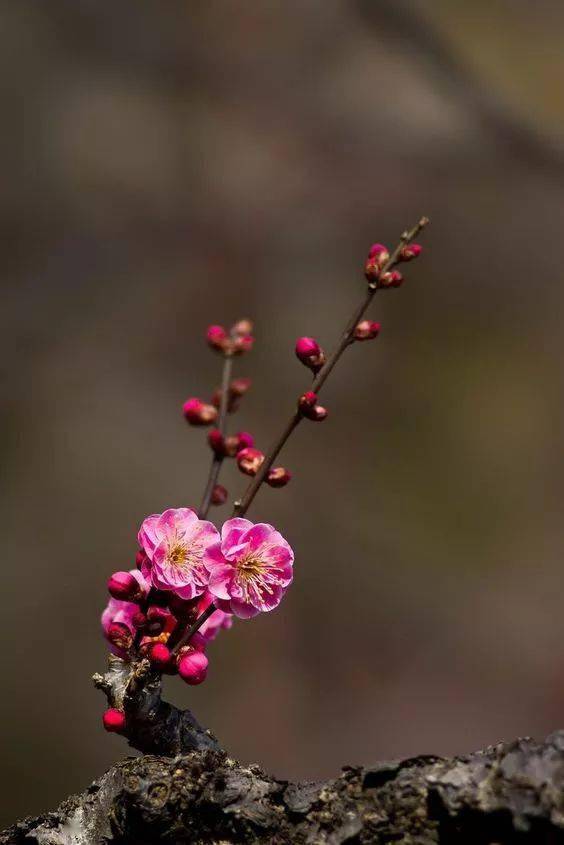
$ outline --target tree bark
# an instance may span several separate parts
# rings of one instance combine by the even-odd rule
[[[539,743],[526,738],[458,758],[419,757],[362,767],[346,767],[339,778],[322,783],[293,784],[268,776],[257,765],[241,765],[219,749],[194,750],[174,757],[148,755],[120,762],[80,795],[69,798],[54,812],[22,821],[0,835],[0,845],[92,845],[105,842],[141,845],[152,843],[281,843],[294,845],[388,843],[407,845],[456,842],[476,845],[518,843],[564,843],[564,730]]]

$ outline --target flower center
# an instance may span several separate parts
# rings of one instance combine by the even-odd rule
[[[186,563],[188,555],[186,546],[180,543],[176,543],[169,548],[168,555],[168,559],[170,563],[176,566],[182,566]]]
[[[262,563],[259,559],[248,557],[249,558],[244,558],[237,563],[237,569],[240,579],[244,582],[255,581],[262,573],[263,567]]]

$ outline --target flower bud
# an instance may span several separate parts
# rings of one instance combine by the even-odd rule
[[[223,505],[226,501],[228,497],[228,491],[224,486],[220,484],[216,484],[212,490],[211,499],[211,503],[218,506]]]
[[[401,261],[408,261],[412,260],[416,258],[421,254],[422,250],[422,245],[415,243],[411,243],[403,247],[400,253],[399,257]]]
[[[224,437],[219,429],[214,428],[209,431],[207,439],[212,451],[218,456],[222,456],[226,454],[225,443]]]
[[[117,622],[111,622],[106,629],[106,637],[111,644],[123,651],[129,651],[133,643],[133,637],[131,631],[125,624]]]
[[[291,479],[291,473],[283,467],[276,467],[270,469],[267,476],[267,483],[274,488],[284,487]]]
[[[325,419],[328,413],[324,407],[317,405],[317,395],[311,391],[307,391],[302,395],[298,401],[298,408],[304,417],[314,421],[321,421]]]
[[[160,634],[162,631],[169,633],[174,628],[176,621],[168,609],[161,606],[152,605],[148,608],[146,613],[147,621],[147,632],[152,635]]]
[[[395,269],[394,271],[390,271],[380,274],[377,285],[378,288],[392,288],[399,287],[403,281],[403,274]]]
[[[218,414],[217,410],[213,405],[205,403],[201,400],[196,398],[190,398],[183,404],[183,412],[185,417],[189,424],[199,426],[204,426],[213,423],[216,419]]]
[[[228,338],[226,330],[221,325],[212,325],[208,327],[206,334],[206,338],[209,345],[214,349],[218,351],[224,351]]]
[[[135,564],[138,569],[141,569],[146,562],[148,561],[147,556],[145,552],[141,550],[136,552]]]
[[[320,370],[325,362],[325,356],[323,351],[315,339],[308,337],[302,337],[297,340],[295,348],[295,353],[298,358],[303,364],[311,369],[315,373]]]
[[[243,354],[250,351],[253,347],[254,343],[254,337],[249,334],[245,335],[240,335],[234,338],[232,342],[232,348],[233,354],[238,355]]]
[[[172,657],[170,649],[164,643],[155,643],[150,649],[148,655],[149,661],[153,667],[162,671],[167,669]]]
[[[254,445],[254,439],[250,433],[246,432],[238,432],[237,434],[229,436],[225,438],[225,453],[230,457],[234,457],[243,449],[251,447]]]
[[[124,731],[126,724],[125,714],[121,711],[115,708],[109,708],[104,712],[102,717],[103,725],[106,731],[111,732],[121,733]]]
[[[108,580],[107,585],[109,593],[113,598],[124,601],[129,601],[133,602],[142,595],[142,590],[138,581],[130,572],[124,571],[119,571],[112,574]]]
[[[378,243],[373,243],[369,250],[368,258],[378,262],[381,267],[389,260],[390,256],[388,249],[385,245]]]
[[[203,682],[206,677],[209,662],[205,654],[201,651],[193,650],[189,647],[184,651],[182,649],[177,663],[179,676],[190,685],[197,685]]]
[[[229,389],[232,394],[238,397],[242,396],[250,389],[252,382],[250,378],[246,377],[238,377],[240,378],[233,379],[230,383]]]
[[[238,452],[237,457],[237,463],[240,470],[245,474],[252,476],[255,476],[264,460],[264,454],[259,450],[251,447],[247,447]]]
[[[363,320],[357,324],[353,334],[354,340],[362,341],[372,339],[378,336],[381,327],[379,323],[368,320]]]
[[[232,326],[231,333],[238,336],[246,336],[251,335],[254,327],[252,321],[248,319],[241,319]]]

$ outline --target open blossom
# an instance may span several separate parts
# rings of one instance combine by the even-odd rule
[[[153,586],[158,589],[171,591],[184,599],[192,599],[202,594],[206,588],[209,578],[204,562],[204,554],[210,545],[217,543],[219,536],[218,532],[211,522],[200,520],[194,511],[188,508],[167,509],[163,514],[155,514],[146,518],[142,524],[138,536],[139,544],[147,556],[147,562],[144,566],[144,574],[149,574]]]
[[[220,609],[216,609],[212,614],[200,627],[199,632],[204,638],[206,642],[211,642],[217,635],[221,629],[229,629],[232,625],[232,614],[225,612]],[[201,615],[216,598],[210,592],[206,591],[201,598],[198,604],[198,615]]]
[[[123,626],[132,637],[135,632],[135,628],[133,624],[133,617],[139,609],[138,605],[134,603],[120,600],[111,597],[101,616],[101,623],[104,634],[107,639],[111,626]],[[126,657],[127,650],[110,640],[110,649],[112,653],[122,658]]]
[[[209,590],[215,597],[216,603],[221,610],[232,613],[241,618],[250,618],[261,612],[273,610],[280,602],[293,577],[293,552],[289,544],[273,526],[263,523],[254,524],[244,518],[235,518],[227,521],[222,527],[221,540],[207,548],[204,559],[205,565],[209,572]]]

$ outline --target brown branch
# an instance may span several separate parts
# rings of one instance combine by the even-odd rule
[[[341,776],[322,783],[289,783],[266,774],[259,766],[240,764],[219,750],[209,749],[171,757],[148,756],[126,760],[113,767],[81,795],[69,797],[56,811],[22,821],[0,834],[0,845],[94,845],[102,842],[138,845],[155,842],[194,843],[245,843],[251,845],[305,845],[312,842],[327,845],[448,845],[453,842],[462,845],[546,845],[564,842],[564,815],[561,808],[564,783],[564,732],[560,730],[541,743],[528,739],[496,745],[466,756],[447,759],[428,756],[344,768]]]
[[[229,387],[231,378],[233,362],[232,354],[228,352],[225,353],[222,375],[220,405],[217,428],[225,436],[227,423],[227,414],[229,402]],[[225,456],[214,454],[211,465],[207,483],[200,507],[198,513],[199,519],[205,519],[208,514],[211,503],[211,499],[215,485],[216,485],[224,458]]]
[[[241,499],[235,503],[233,516],[243,516],[247,511],[259,490],[278,455],[292,433],[302,420],[302,415],[299,410],[294,411],[288,422],[270,449],[255,477],[251,481]],[[361,303],[355,310],[347,323],[340,341],[308,389],[314,393],[318,394],[346,348],[351,342],[355,328],[364,315],[371,302],[377,290],[377,284],[369,283],[367,291]],[[387,272],[397,264],[403,247],[414,239],[428,223],[428,218],[424,217],[410,230],[403,233],[397,246],[382,269],[382,273]]]

